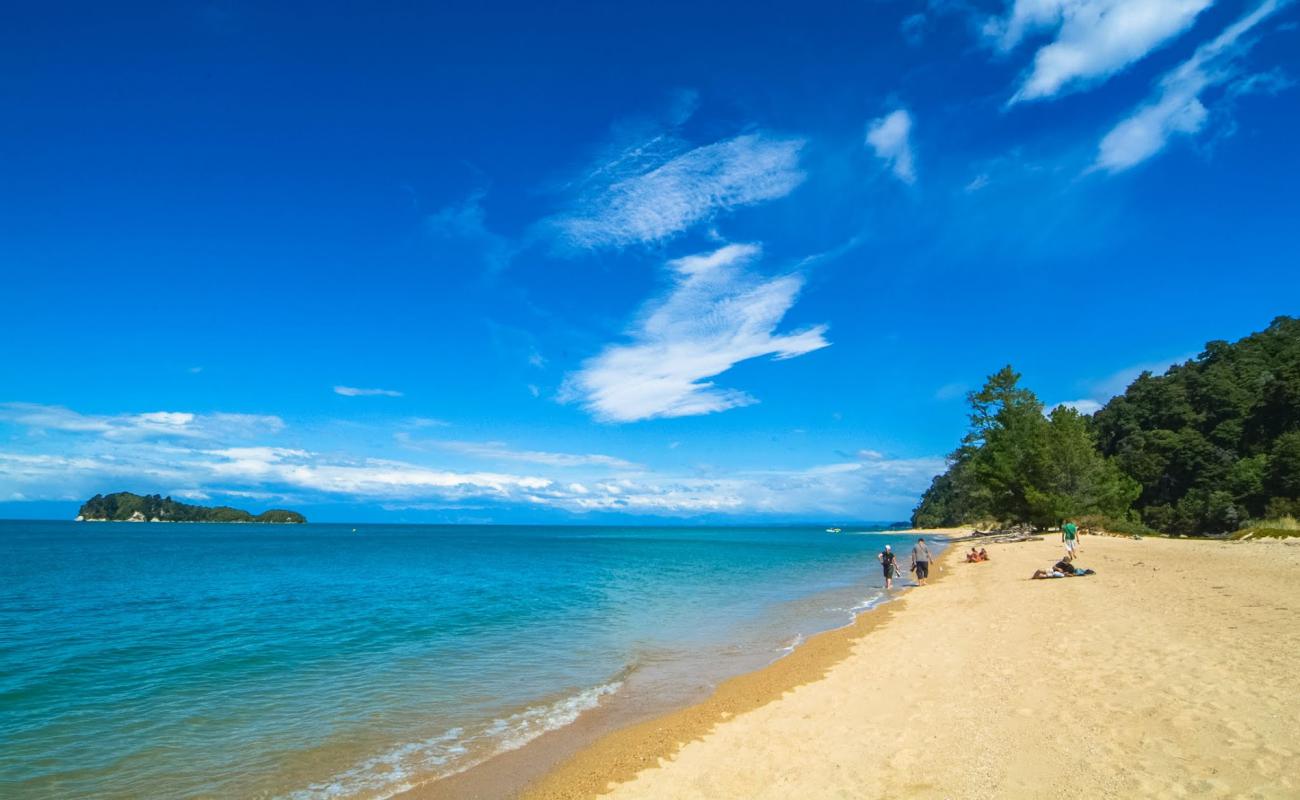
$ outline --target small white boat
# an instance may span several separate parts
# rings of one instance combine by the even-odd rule
[[[838,533],[842,532],[842,528],[827,528],[826,531],[828,533]]]

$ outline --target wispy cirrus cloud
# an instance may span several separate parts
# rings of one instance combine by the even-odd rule
[[[492,273],[506,267],[517,249],[510,240],[488,228],[483,202],[487,191],[481,189],[473,192],[463,201],[449,205],[428,216],[425,222],[425,232],[435,249],[435,257],[460,267],[467,263],[479,263]]]
[[[320,452],[309,447],[183,439],[159,431],[144,439],[108,439],[100,429],[82,426],[63,430],[60,436],[10,438],[0,450],[0,502],[32,500],[79,500],[97,492],[121,489],[166,493],[201,501],[240,497],[266,502],[289,498],[295,503],[353,501],[378,502],[393,508],[454,509],[472,501],[486,509],[514,504],[573,513],[608,512],[683,517],[702,515],[829,515],[872,518],[880,507],[909,505],[945,463],[939,457],[896,459],[868,449],[853,454],[854,460],[796,468],[682,474],[645,469],[618,458],[509,448],[497,443],[453,443],[463,451],[535,464],[538,471],[466,470],[356,453]],[[24,424],[5,419],[0,425]]]
[[[378,388],[360,388],[341,385],[335,385],[333,390],[336,394],[349,397],[381,396],[388,397],[400,397],[405,396],[403,392],[394,390]]]
[[[898,179],[907,184],[913,184],[916,180],[911,139],[912,117],[906,109],[898,109],[869,123],[866,142],[873,150],[876,156],[884,162]]]
[[[1197,356],[1197,352],[1189,352],[1171,358],[1133,364],[1087,384],[1091,397],[1104,401],[1124,392],[1130,384],[1142,374],[1148,372],[1154,375],[1161,375],[1174,365],[1181,364],[1193,359]]]
[[[199,413],[164,411],[109,415],[80,413],[61,406],[14,402],[0,403],[0,421],[16,424],[38,433],[51,432],[93,433],[107,439],[126,440],[154,437],[203,438],[242,437],[277,432],[285,426],[278,416],[229,413]]]
[[[1227,85],[1230,96],[1257,91],[1276,91],[1287,83],[1259,75],[1243,76],[1240,61],[1253,45],[1253,41],[1243,37],[1289,2],[1289,0],[1266,0],[1211,40],[1201,45],[1190,58],[1161,78],[1154,93],[1106,134],[1099,144],[1092,170],[1102,170],[1114,174],[1132,168],[1162,151],[1172,137],[1182,135],[1189,136],[1200,132],[1208,124],[1210,113],[1201,96],[1212,88]]]
[[[988,20],[983,33],[1000,51],[1009,52],[1032,34],[1053,30],[1054,40],[1037,50],[1032,65],[1008,104],[1048,98],[1102,82],[1125,69],[1191,27],[1197,16],[1212,4],[1213,0],[1014,0],[1005,14]]]
[[[404,420],[403,424],[409,427],[414,428],[449,427],[451,423],[442,419],[423,417],[411,417]]]
[[[969,388],[965,383],[957,382],[952,382],[939,387],[936,391],[934,397],[938,400],[949,400],[964,397]]]
[[[924,13],[919,12],[906,16],[900,24],[899,29],[904,40],[913,47],[919,47],[924,41],[926,29],[927,18]]]
[[[1048,411],[1053,410],[1057,407],[1069,408],[1074,410],[1081,414],[1088,415],[1094,414],[1102,408],[1104,404],[1094,399],[1088,398],[1079,399],[1061,402]]]
[[[1196,357],[1196,352],[1182,354],[1172,358],[1136,363],[1099,378],[1079,382],[1086,396],[1057,403],[1051,408],[1060,406],[1071,408],[1083,414],[1092,414],[1102,409],[1110,399],[1123,393],[1131,383],[1144,373],[1161,375],[1174,365],[1183,363]]]
[[[360,497],[409,497],[430,493],[445,497],[460,497],[487,494],[510,496],[513,492],[544,489],[552,483],[547,478],[488,472],[462,472],[433,468],[392,459],[331,457],[303,450],[273,447],[255,447],[208,451],[203,454],[214,458],[194,464],[225,481],[239,479],[328,493]]]
[[[806,178],[798,163],[804,139],[763,133],[751,133],[693,148],[665,133],[627,148],[615,158],[596,167],[579,183],[573,208],[546,221],[566,244],[581,249],[620,248],[635,244],[662,242],[725,211],[783,197],[793,191]]]
[[[560,399],[580,403],[601,421],[618,422],[707,414],[758,402],[740,390],[717,388],[710,380],[742,361],[765,356],[786,360],[828,346],[824,324],[780,335],[775,330],[798,296],[804,281],[796,274],[763,279],[746,269],[762,253],[759,245],[731,243],[712,252],[668,261],[675,282],[666,295],[647,304],[636,323],[627,333],[628,342],[608,346],[567,378]]]
[[[641,469],[640,465],[624,459],[602,454],[567,453],[511,448],[505,442],[491,441],[482,442],[453,440],[417,440],[400,431],[395,437],[403,446],[419,450],[440,450],[491,461],[512,461],[558,467],[587,467],[594,466],[622,470]]]

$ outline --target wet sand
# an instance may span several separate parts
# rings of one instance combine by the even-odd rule
[[[763,668],[728,679],[715,688],[706,683],[675,688],[675,697],[657,703],[636,691],[634,699],[622,691],[568,726],[545,734],[517,750],[504,752],[463,772],[416,786],[398,796],[403,800],[494,800],[524,796],[551,797],[593,796],[614,779],[628,779],[663,756],[677,752],[679,745],[719,722],[762,705],[797,686],[824,675],[829,668],[849,655],[851,642],[884,621],[907,592],[898,590],[884,603],[859,613],[852,625],[812,635],[790,654]],[[960,533],[954,530],[925,530],[905,532],[931,536]],[[911,587],[915,582],[902,578],[897,585]]]
[[[727,681],[706,702],[599,737],[523,791],[528,798],[703,798],[1300,797],[1300,544],[1086,537],[1078,563],[1098,571],[1091,577],[1030,582],[1028,575],[1059,557],[1060,543],[1051,536],[1044,541],[989,546],[990,563],[957,563],[964,548],[955,544],[941,560],[946,568],[932,584],[860,617],[853,626],[819,635],[770,667]],[[509,768],[495,759],[484,767]]]

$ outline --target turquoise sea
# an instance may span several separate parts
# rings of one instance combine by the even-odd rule
[[[886,541],[905,548],[912,539],[889,535],[830,534],[814,527],[585,527],[363,525],[264,526],[0,521],[0,798],[380,798],[427,777],[456,772],[567,724],[597,704],[638,697],[650,708],[692,701],[721,678],[769,663],[813,632],[841,625],[883,596],[875,553]]]

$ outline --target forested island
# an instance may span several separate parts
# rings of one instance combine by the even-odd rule
[[[183,503],[158,495],[139,495],[129,492],[118,492],[106,495],[96,495],[81,506],[76,521],[188,522],[259,523],[306,523],[306,518],[301,514],[290,510],[274,509],[255,515],[247,511],[226,506],[208,507]]]
[[[1019,385],[1020,376],[1009,365],[990,377],[981,390],[969,393],[970,430],[949,458],[949,470],[936,477],[914,511],[912,521],[917,528],[975,524],[1027,524],[1043,529],[1074,518],[1106,529],[1137,533],[1153,531],[1191,535],[1224,535],[1244,529],[1275,531],[1293,527],[1300,512],[1300,319],[1280,316],[1266,329],[1235,342],[1211,341],[1200,355],[1159,375],[1144,373],[1092,416],[1061,406],[1048,412],[1033,392]]]

